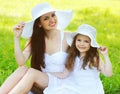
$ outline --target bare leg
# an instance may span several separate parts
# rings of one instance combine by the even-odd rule
[[[0,88],[0,94],[8,94],[9,90],[10,92],[14,87],[21,79],[25,74],[28,69],[27,67],[23,66],[21,67],[19,67],[19,68],[15,70],[16,71],[12,73],[5,81]]]
[[[21,80],[15,87],[16,88],[14,88],[7,94],[27,94],[30,90],[32,87],[34,83],[38,85],[39,87],[44,88],[48,86],[48,75],[47,74],[32,68],[30,68],[25,75]]]

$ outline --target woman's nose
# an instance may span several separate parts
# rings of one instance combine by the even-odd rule
[[[54,22],[55,20],[52,16],[50,19],[50,22]]]

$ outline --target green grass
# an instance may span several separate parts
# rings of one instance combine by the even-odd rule
[[[73,19],[72,20],[70,24],[66,29],[66,30],[74,32],[80,24],[87,23],[92,25],[98,30],[97,33],[97,38],[98,42],[102,45],[106,45],[109,49],[109,54],[113,67],[113,76],[109,78],[102,75],[101,76],[105,91],[105,94],[120,94],[120,67],[119,69],[120,63],[120,45],[119,47],[120,41],[120,1],[118,0],[53,0],[46,0],[48,2],[52,4],[52,6],[58,9],[72,9],[74,13]],[[44,0],[24,0],[24,2],[20,0],[0,0],[1,5],[0,6],[0,54],[0,85],[3,83],[7,76],[11,74],[17,67],[17,66],[14,55],[13,27],[19,22],[22,21],[26,21],[31,20],[31,15],[30,13],[33,6],[44,1]],[[24,48],[24,43],[25,45],[26,40],[22,39],[21,40],[21,48]],[[29,61],[27,64],[28,65]]]

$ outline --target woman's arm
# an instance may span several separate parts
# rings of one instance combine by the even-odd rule
[[[100,59],[99,68],[104,75],[109,77],[112,76],[112,65],[110,59],[108,55],[108,48],[107,48],[103,46],[102,45],[99,49],[100,53],[103,55],[104,61],[103,63],[102,59]]]
[[[62,72],[51,72],[51,74],[61,79],[66,78],[70,73],[70,71],[65,68],[66,69]]]
[[[21,22],[23,23],[20,23],[14,27],[14,47],[15,57],[18,64],[20,66],[24,65],[27,59],[29,58],[30,54],[30,46],[29,45],[25,48],[23,52],[22,51],[20,47],[20,38],[23,28],[25,24],[26,23]]]

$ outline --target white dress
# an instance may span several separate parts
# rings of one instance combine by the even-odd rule
[[[85,67],[85,71],[82,67],[83,59],[81,59],[77,57],[76,56],[75,63],[73,74],[72,77],[73,75],[74,82],[76,85],[79,93],[77,94],[104,94],[103,86],[99,76],[100,74],[99,70],[97,68],[93,67],[92,68],[91,70],[88,65]],[[76,94],[75,92],[74,94]]]
[[[48,73],[51,72],[63,72],[63,71],[65,67],[66,59],[68,54],[67,53],[62,51],[62,47],[63,45],[62,44],[64,36],[64,32],[61,31],[61,42],[60,51],[55,53],[51,55],[50,55],[46,53],[45,54],[45,63],[46,67],[41,69],[43,70],[42,71],[47,73],[49,78],[49,81],[48,86],[44,91],[45,94],[48,94],[46,93],[47,91],[52,93],[52,94],[54,94],[56,94],[51,92],[51,90],[49,89],[56,87],[56,84],[58,87],[59,83],[62,83],[58,81],[61,79],[59,79],[54,76]],[[34,94],[31,92],[27,93],[30,94]]]
[[[44,70],[43,68],[42,71],[47,73],[49,78],[49,80],[48,87],[43,90],[44,94],[58,94],[59,91],[59,94],[66,94],[64,93],[63,92],[71,91],[70,90],[75,88],[71,88],[74,83],[71,83],[71,77],[66,79],[60,79],[51,74],[48,73],[51,72],[63,72],[65,68],[66,59],[68,55],[67,53],[62,51],[62,42],[64,37],[64,33],[62,31],[61,34],[61,45],[60,49],[61,49],[60,51],[51,55],[45,54],[45,62],[46,66]],[[75,90],[72,90],[70,94],[75,94],[73,91]],[[68,84],[66,85],[63,84],[67,82],[68,80]],[[62,90],[61,92],[58,90]],[[69,85],[70,87],[67,86]]]
[[[48,87],[43,90],[44,94],[104,94],[104,92],[102,84],[99,77],[99,72],[96,68],[90,69],[89,68],[87,65],[86,70],[83,70],[81,67],[82,63],[82,59],[81,61],[78,57],[76,57],[75,62],[75,64],[73,72],[71,72],[71,73],[68,77],[64,79],[60,79],[51,74],[48,73],[51,72],[63,72],[63,71],[65,67],[66,59],[68,55],[67,53],[62,51],[62,42],[64,35],[63,31],[62,33],[61,31],[61,45],[60,49],[61,49],[60,51],[55,53],[51,55],[45,54],[45,62],[46,66],[42,71],[47,73],[49,78],[49,80]]]
[[[44,90],[44,94],[104,94],[103,86],[101,81],[99,77],[99,71],[95,68],[94,67],[91,69],[87,66],[86,66],[85,70],[81,68],[82,66],[82,62],[83,64],[82,58],[81,60],[77,57],[76,56],[74,70],[66,79],[59,79],[56,77],[50,74],[48,74],[49,76],[49,83],[48,87]]]

